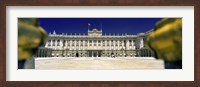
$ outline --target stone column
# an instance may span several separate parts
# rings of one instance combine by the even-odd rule
[[[98,58],[98,51],[96,51],[97,53],[96,54]]]
[[[38,57],[40,57],[40,49],[38,49]]]
[[[55,48],[57,48],[57,40],[55,40]]]
[[[41,57],[43,57],[43,49],[41,49]]]
[[[98,38],[96,41],[96,46],[98,49]]]
[[[78,41],[78,49],[80,49],[80,43],[81,43],[79,39]]]
[[[44,58],[45,56],[45,50],[43,48],[43,54],[42,52]]]
[[[90,46],[89,43],[90,45],[90,40],[87,40],[87,48],[91,47]]]
[[[61,45],[62,41],[60,38],[59,47],[59,48],[62,47],[62,43]]]
[[[119,40],[117,40],[118,45],[117,49],[120,50],[119,47],[120,47]]]
[[[42,52],[41,48],[39,53],[40,57],[42,57]]]
[[[89,57],[90,52],[88,50],[87,53],[87,57]]]
[[[83,42],[83,49],[85,49],[85,40],[83,40],[82,44]]]
[[[60,43],[59,47],[60,45],[60,49],[63,45],[63,40],[60,40],[59,45]]]
[[[103,40],[101,40],[101,49],[103,46]]]
[[[135,42],[133,40],[133,50],[135,50],[135,46],[136,48],[135,43]]]
[[[70,45],[69,49],[72,49],[72,42],[73,41],[69,40],[69,47]]]
[[[126,40],[126,48],[129,49],[129,44],[130,44],[129,40]]]
[[[45,50],[43,48],[43,57],[45,57]]]
[[[60,48],[61,43],[60,45],[61,40],[58,41],[60,42],[56,42],[59,44],[58,48]]]
[[[68,41],[69,40],[65,40],[65,44],[64,42],[65,46],[66,49],[68,45],[68,43],[67,45]]]
[[[77,41],[75,39],[74,42],[74,46],[76,50],[76,45]]]
[[[148,57],[149,53],[147,49],[146,51],[147,53],[146,57]]]
[[[110,50],[112,46],[111,45],[111,40],[109,40],[109,44]]]
[[[140,41],[140,48],[143,48],[144,44],[143,46],[143,38],[141,38]]]
[[[148,50],[145,49],[146,53],[146,57],[148,57]]]
[[[115,51],[115,43],[116,45],[115,40],[113,40],[113,43],[114,45],[113,46]]]
[[[142,56],[143,58],[145,53],[143,49],[142,51],[142,55],[141,53]]]
[[[131,40],[132,42],[132,50],[134,46],[133,40]]]
[[[41,51],[41,57],[43,57],[43,48]]]
[[[51,49],[53,45],[53,40],[51,38]]]
[[[70,40],[67,40],[67,48],[70,50],[72,46],[71,47],[71,43]],[[68,44],[69,44],[69,45],[68,46]]]
[[[66,40],[63,39],[63,43],[62,41],[63,45],[63,48],[66,48]]]
[[[148,52],[145,48],[146,54],[145,53],[146,57],[145,55],[146,58],[148,56]]]
[[[123,39],[122,41],[122,45],[125,50],[126,45],[125,47],[125,43]]]
[[[105,40],[105,49],[107,49],[107,40]]]
[[[94,45],[94,41],[92,39],[92,48]]]
[[[93,56],[93,50],[92,52],[92,58]]]

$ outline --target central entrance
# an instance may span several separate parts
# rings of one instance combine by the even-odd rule
[[[101,51],[95,51],[97,50],[93,51],[89,51],[89,57],[101,57]]]

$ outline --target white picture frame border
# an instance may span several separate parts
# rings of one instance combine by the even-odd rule
[[[7,6],[6,9],[6,47],[6,80],[9,81],[194,81],[194,6]],[[45,18],[57,17],[58,18],[74,18],[79,17],[77,18],[99,17],[97,18],[105,17],[109,18],[110,17],[115,18],[119,17],[130,18],[170,18],[176,18],[178,17],[183,19],[183,27],[182,31],[183,36],[182,43],[182,49],[183,69],[179,69],[149,70],[34,70],[30,69],[26,70],[18,70],[17,67],[17,37],[17,21],[19,17]]]

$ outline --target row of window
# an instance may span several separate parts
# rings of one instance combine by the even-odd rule
[[[64,44],[66,42],[71,42],[69,41],[76,42],[74,41],[78,42],[82,42],[85,41],[87,43],[88,42],[92,43],[92,42],[93,41],[93,43],[96,43],[96,42],[101,43],[101,41],[103,42],[107,42],[105,41],[110,42],[114,42],[115,41],[115,42],[119,41],[120,43],[125,42],[126,42],[126,40],[67,40],[63,40]],[[135,42],[135,40],[129,40],[129,42]],[[56,40],[52,40],[52,42],[56,42]],[[61,40],[57,40],[57,42],[61,42]],[[50,42],[51,42],[51,40],[47,41]]]
[[[110,43],[112,44],[106,43],[108,44],[103,43],[102,46],[115,46],[113,45],[118,46],[122,46],[122,43],[118,44],[117,42],[116,44]],[[101,46],[100,42],[99,44],[94,43],[93,46]],[[53,43],[52,46],[60,46],[60,44],[57,44]],[[88,44],[85,44],[81,43],[80,46],[88,46]],[[65,45],[67,44],[63,44],[63,46],[70,46],[70,44]],[[130,43],[129,42],[129,46],[132,46],[134,44]],[[75,46],[74,42],[73,44],[72,42],[71,46]],[[48,46],[51,46],[51,43],[48,43]],[[76,45],[77,46],[79,46],[78,42]],[[89,45],[90,46],[92,46],[91,42]]]

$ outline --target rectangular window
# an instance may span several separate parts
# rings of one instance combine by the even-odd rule
[[[67,41],[63,40],[63,46],[65,46],[66,42]]]

